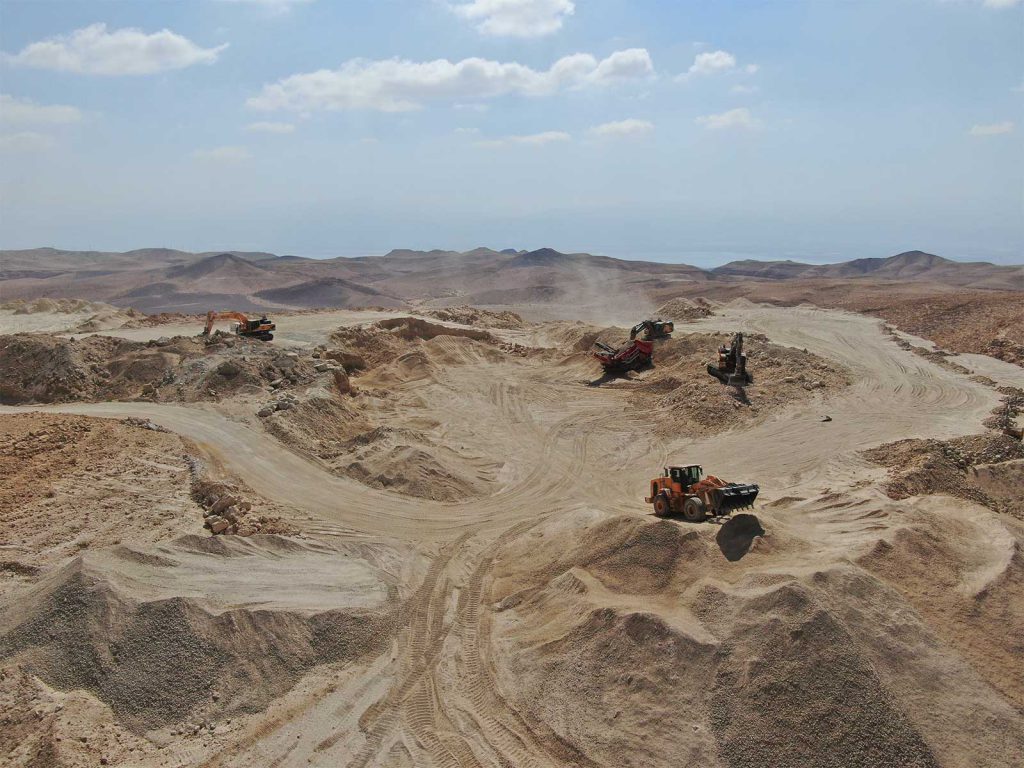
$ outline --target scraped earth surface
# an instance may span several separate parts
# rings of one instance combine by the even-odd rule
[[[18,406],[0,408],[5,570],[0,595],[0,753],[13,765],[421,766],[1016,766],[1024,762],[1024,570],[1020,442],[983,426],[1004,404],[1005,388],[1024,386],[1024,368],[961,354],[956,368],[901,347],[872,317],[802,307],[765,307],[740,300],[713,310],[689,302],[672,341],[658,343],[655,368],[607,380],[584,352],[596,338],[624,342],[626,329],[561,321],[541,323],[460,308],[420,316],[395,311],[302,314],[282,345],[198,345],[161,327],[105,331],[124,356],[162,354],[158,379],[127,379],[71,356],[89,384],[47,406],[25,377]],[[762,488],[755,508],[701,525],[654,517],[642,500],[660,466],[686,462]],[[272,509],[287,535],[210,536],[193,489],[198,465]],[[736,330],[745,331],[755,385],[740,391],[721,386],[702,369]],[[87,478],[132,501],[138,521],[124,522],[127,505],[89,494]],[[51,335],[9,337],[51,353],[67,340]],[[237,365],[238,387],[205,378],[225,363]]]

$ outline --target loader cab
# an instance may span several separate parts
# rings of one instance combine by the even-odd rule
[[[685,489],[700,481],[702,474],[702,467],[698,465],[685,465],[665,468],[665,475],[670,479],[673,484],[678,484]]]

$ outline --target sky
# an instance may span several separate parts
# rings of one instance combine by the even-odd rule
[[[318,257],[380,254],[394,248],[543,248],[712,266],[737,258],[836,261],[919,249],[958,259],[1024,264],[1024,2],[1020,0],[374,0],[79,0],[0,0],[0,247],[114,250],[161,246],[192,250],[258,250]]]

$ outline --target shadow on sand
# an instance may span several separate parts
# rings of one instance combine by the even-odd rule
[[[765,531],[756,516],[751,514],[737,514],[728,519],[721,527],[716,536],[716,541],[727,560],[732,561],[739,561],[749,550],[755,537],[764,535]]]

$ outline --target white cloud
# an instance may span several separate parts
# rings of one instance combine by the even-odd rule
[[[760,127],[760,121],[753,117],[749,109],[745,108],[737,108],[721,113],[702,116],[696,118],[697,123],[710,130],[737,129],[754,129]]]
[[[254,122],[245,126],[246,131],[278,134],[286,134],[293,133],[295,129],[294,125],[290,123],[278,122]]]
[[[730,89],[730,93],[743,95],[755,93],[758,91],[758,86],[737,84]]]
[[[33,132],[21,132],[17,133],[0,135],[0,151],[11,152],[36,152],[51,149],[55,143],[52,137],[47,135]]]
[[[311,0],[220,0],[220,2],[224,2],[262,6],[270,10],[275,13],[285,13],[289,11],[292,6],[305,4],[313,1]]]
[[[193,158],[201,161],[205,161],[221,163],[235,163],[247,161],[252,157],[251,153],[243,147],[237,146],[223,146],[216,148],[197,150],[192,153]]]
[[[631,137],[645,135],[653,131],[654,127],[652,122],[630,118],[606,123],[590,128],[588,134],[597,137]]]
[[[426,62],[415,62],[399,59],[377,60],[353,59],[336,70],[322,70],[294,75],[264,86],[260,94],[247,100],[248,107],[260,110],[291,110],[295,111],[369,109],[390,112],[415,110],[432,101],[448,101],[460,103],[512,94],[534,96],[547,95],[563,89],[608,85],[653,75],[652,59],[644,48],[617,51],[599,62],[592,54],[578,53],[561,58],[547,70],[539,71],[515,62],[506,63],[478,58],[470,58],[455,62],[443,59]]]
[[[189,40],[166,29],[150,34],[131,28],[119,29],[108,32],[105,23],[96,23],[75,31],[65,36],[58,36],[30,44],[15,55],[5,55],[5,59],[14,64],[28,67],[95,75],[141,75],[182,68],[201,63],[213,63],[228,44],[205,50]]]
[[[676,77],[676,81],[684,81],[698,77],[739,71],[737,59],[733,54],[723,50],[698,53],[689,69]],[[757,64],[748,64],[742,67],[742,72],[751,75],[756,74],[760,68]]]
[[[461,17],[477,23],[476,28],[481,33],[493,36],[536,37],[552,34],[562,28],[564,18],[574,13],[575,7],[571,0],[472,0],[469,2],[450,6],[452,11]]]
[[[65,124],[81,121],[82,114],[76,107],[60,105],[40,105],[28,100],[21,100],[7,94],[0,94],[0,122],[10,124]]]
[[[503,138],[476,142],[475,146],[486,148],[497,148],[517,145],[540,146],[552,143],[565,142],[571,140],[570,134],[560,131],[549,131],[535,134],[507,136]]]
[[[699,53],[686,74],[691,75],[708,75],[731,70],[736,66],[737,62],[734,54],[721,50],[716,51]]]
[[[976,124],[971,127],[969,131],[970,135],[975,136],[990,136],[1006,134],[1013,132],[1015,125],[1013,121],[1003,121],[990,124]]]

